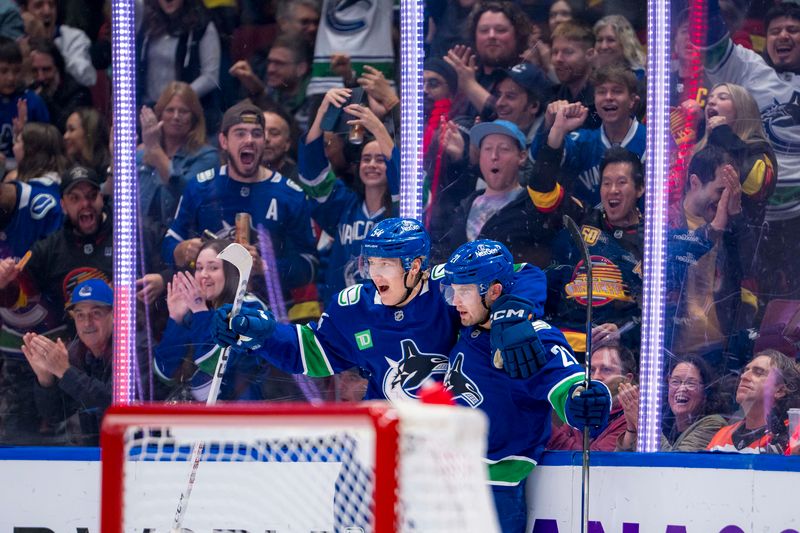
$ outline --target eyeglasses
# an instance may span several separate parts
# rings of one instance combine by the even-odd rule
[[[95,308],[88,312],[82,311],[72,311],[71,314],[75,322],[86,322],[90,320],[95,321],[101,320],[110,314],[111,308]]]
[[[682,385],[688,390],[694,391],[702,388],[703,384],[696,380],[685,380],[685,381],[675,378],[668,380],[669,388],[674,389],[679,389]]]

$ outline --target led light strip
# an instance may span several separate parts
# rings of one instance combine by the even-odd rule
[[[129,404],[134,400],[135,346],[135,296],[136,222],[135,113],[135,87],[134,0],[115,0],[112,4],[112,43],[114,134],[113,149],[113,207],[114,227],[113,238],[114,314],[113,355],[113,404]]]
[[[648,4],[647,124],[646,201],[643,294],[642,342],[641,347],[639,427],[637,444],[639,452],[654,452],[659,450],[660,443],[662,376],[661,377],[664,332],[664,304],[668,177],[669,164],[668,151],[669,119],[670,1],[651,0]]]
[[[401,46],[400,50],[401,86],[401,133],[400,137],[401,157],[401,185],[400,216],[420,220],[422,216],[422,189],[423,183],[422,160],[423,114],[422,95],[422,73],[424,57],[423,44],[423,0],[401,0]]]

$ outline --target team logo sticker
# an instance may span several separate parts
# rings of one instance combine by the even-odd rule
[[[467,376],[463,369],[464,353],[459,352],[452,361],[444,379],[444,386],[446,390],[452,393],[454,399],[460,398],[472,408],[477,408],[485,399],[474,381]]]
[[[448,361],[446,356],[434,353],[423,353],[411,339],[402,339],[401,344],[402,357],[400,361],[394,361],[386,356],[386,360],[389,365],[389,369],[384,376],[382,387],[386,398],[393,401],[400,400],[419,399],[418,390],[426,380],[436,375],[443,375],[447,371]]]

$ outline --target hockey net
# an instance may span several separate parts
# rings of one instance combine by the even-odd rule
[[[480,411],[457,407],[410,403],[394,407],[386,403],[345,406],[338,404],[317,406],[284,404],[260,405],[114,407],[104,417],[101,442],[103,464],[101,524],[103,532],[169,532],[180,495],[186,488],[191,467],[189,460],[194,443],[203,442],[203,451],[182,527],[192,531],[375,533],[406,532],[487,532],[498,531],[492,497],[486,481],[485,456],[487,421]]]

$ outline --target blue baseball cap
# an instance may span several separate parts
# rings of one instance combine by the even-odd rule
[[[484,137],[491,134],[500,134],[508,136],[516,141],[521,149],[526,149],[527,145],[527,139],[515,123],[505,120],[494,120],[496,121],[480,123],[472,127],[469,133],[471,143],[479,148]]]
[[[71,300],[68,309],[70,309],[79,303],[88,302],[96,303],[102,305],[113,306],[113,290],[106,282],[101,279],[94,278],[79,283],[74,289],[71,296]]]

